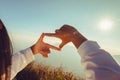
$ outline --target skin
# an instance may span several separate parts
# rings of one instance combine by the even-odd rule
[[[2,74],[1,78],[3,79],[1,80],[4,80],[6,75],[4,74],[6,73]]]
[[[44,57],[48,57],[48,56],[50,52],[50,48],[56,50],[60,51],[60,48],[58,48],[43,42],[43,39],[45,35],[44,32],[39,39],[36,43],[37,44],[34,44],[31,48],[31,49],[34,55],[35,54],[39,54],[39,53],[43,55]]]
[[[45,36],[54,37],[60,38],[62,41],[62,42],[59,46],[60,49],[65,45],[70,42],[72,42],[75,46],[77,48],[85,41],[87,40],[83,35],[78,32],[75,28],[69,25],[63,25],[61,28],[56,30],[55,33],[44,33]]]

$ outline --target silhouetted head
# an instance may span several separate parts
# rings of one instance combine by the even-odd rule
[[[5,27],[2,21],[0,19],[0,80],[10,80],[11,65],[12,49],[12,46],[9,36]]]

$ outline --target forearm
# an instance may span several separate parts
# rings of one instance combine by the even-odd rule
[[[119,66],[112,57],[109,53],[101,49],[100,49],[99,45],[95,42],[91,41],[85,41],[78,49],[78,51],[81,57],[81,61],[83,65],[85,68],[86,76],[86,80],[118,80],[120,79],[119,74],[120,76],[120,68]]]
[[[11,79],[15,77],[17,73],[27,66],[28,64],[34,60],[34,56],[31,50],[31,48],[27,48],[29,49],[26,49],[14,54],[12,57],[12,61],[11,72]]]

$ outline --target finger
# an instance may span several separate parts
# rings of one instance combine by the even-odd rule
[[[59,46],[60,50],[65,44],[63,41]]]
[[[58,34],[54,33],[44,33],[45,36],[54,37],[58,37]]]
[[[48,48],[44,49],[42,49],[41,52],[44,53],[50,53],[50,49]]]
[[[42,51],[39,53],[44,57],[48,57],[48,54],[50,54],[50,52]]]
[[[49,56],[47,55],[49,54],[45,53],[41,55],[46,58]]]
[[[44,33],[44,36],[55,37],[61,39],[63,38],[61,38],[63,35],[63,33],[59,33],[55,32],[57,33]]]
[[[43,32],[40,37],[40,41],[43,41],[44,36],[45,36]]]
[[[52,45],[46,43],[46,46],[52,49],[60,51],[61,49]]]
[[[44,53],[50,54],[51,51],[50,50],[48,47],[46,47],[41,50],[40,51],[41,54],[45,54]]]

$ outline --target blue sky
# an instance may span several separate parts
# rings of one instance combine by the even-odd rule
[[[120,12],[119,5],[120,1],[118,0],[18,0],[1,0],[0,5],[0,17],[3,21],[7,28],[11,37],[15,50],[16,51],[23,49],[32,45],[37,41],[42,32],[54,32],[54,30],[60,28],[62,25],[67,24],[74,26],[77,29],[87,38],[91,40],[97,41],[100,45],[103,48],[113,54],[120,54],[119,46],[120,44],[119,42],[120,40],[119,34],[120,30]],[[72,59],[76,58],[75,61],[71,61],[74,63],[79,60],[79,56],[74,46],[68,45],[66,46],[65,46],[62,52],[59,52],[52,50],[52,53],[62,53],[63,57],[60,57],[59,58],[60,54],[51,54],[49,59],[44,60],[56,66],[58,62],[59,62],[59,64],[65,64],[62,61],[64,57],[66,63],[70,63],[69,60],[71,58]],[[113,21],[114,25],[113,25],[111,30],[107,31],[104,31],[99,28],[98,24],[100,20],[105,19],[105,18],[110,19]],[[69,46],[71,49],[69,56],[70,58],[68,60],[68,55],[63,53],[67,53]],[[77,67],[79,67],[80,62],[78,62],[74,65],[78,65]],[[41,56],[37,56],[37,58],[41,59],[42,58]],[[60,61],[56,59],[61,59]],[[57,62],[53,62],[55,61],[59,61]]]

